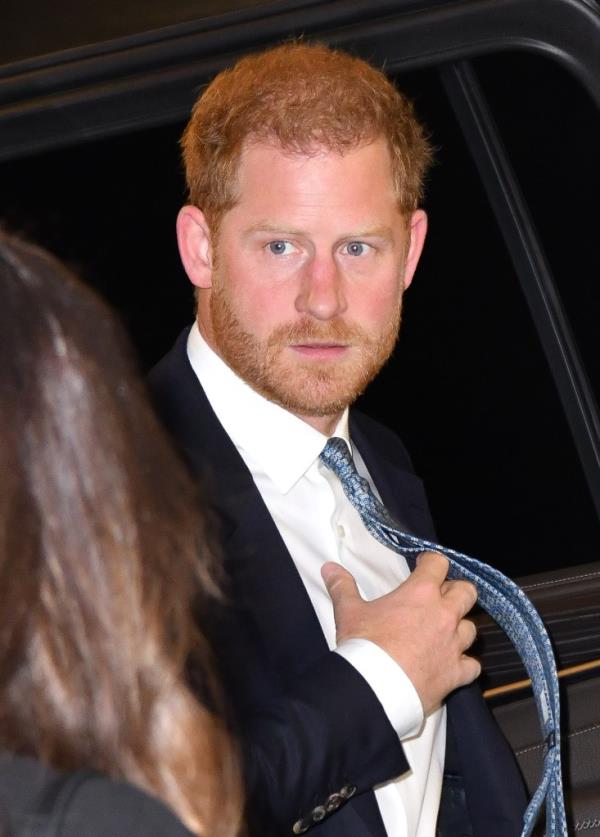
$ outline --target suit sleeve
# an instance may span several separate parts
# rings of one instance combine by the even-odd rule
[[[351,799],[371,790],[374,786],[401,774],[409,768],[398,737],[374,692],[352,665],[335,652],[328,652],[323,658],[306,670],[304,676],[294,689],[252,711],[240,731],[251,816],[262,823],[263,833],[270,823],[276,833],[293,833],[294,824],[299,832],[301,822],[310,825],[343,807]]]
[[[385,651],[376,644],[363,638],[353,638],[345,641],[336,647],[335,651],[349,661],[369,684],[380,701],[389,720],[401,740],[417,735],[423,727],[424,719],[423,707],[415,687],[400,665]]]

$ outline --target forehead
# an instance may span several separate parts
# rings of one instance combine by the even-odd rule
[[[393,181],[391,156],[385,139],[378,140],[341,152],[323,148],[317,148],[308,152],[290,152],[273,143],[255,141],[246,145],[241,153],[237,176],[237,204],[230,212],[238,216],[246,212],[267,217],[274,212],[296,213],[307,216],[328,213],[356,216],[398,213]]]

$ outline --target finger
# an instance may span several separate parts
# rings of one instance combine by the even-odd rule
[[[335,608],[345,601],[361,598],[354,578],[345,568],[334,562],[327,562],[321,568],[321,575],[325,583],[327,590]]]
[[[477,629],[474,623],[470,620],[463,618],[457,627],[457,633],[460,649],[464,651],[472,646],[477,636]]]
[[[459,665],[459,679],[458,686],[466,685],[474,681],[480,676],[482,668],[480,662],[475,658],[464,654],[461,658]]]
[[[449,569],[449,562],[447,558],[439,553],[427,551],[419,554],[413,576],[424,578],[426,577],[440,586],[444,583]]]
[[[477,589],[474,584],[466,581],[458,580],[446,582],[443,586],[442,593],[447,602],[451,602],[456,608],[456,612],[461,619],[471,610],[476,603],[478,598]]]

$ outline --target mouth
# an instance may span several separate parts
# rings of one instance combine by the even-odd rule
[[[334,360],[342,357],[350,350],[350,346],[346,344],[334,343],[329,343],[307,342],[305,343],[290,344],[289,348],[296,353],[303,357],[318,360]]]

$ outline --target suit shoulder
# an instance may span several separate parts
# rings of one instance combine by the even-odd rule
[[[190,328],[186,328],[179,336],[173,346],[148,373],[146,381],[149,394],[154,407],[162,422],[171,433],[176,435],[182,424],[185,425],[187,415],[196,402],[202,399],[200,386],[187,356],[187,339]]]
[[[147,375],[147,381],[150,391],[158,395],[166,391],[177,388],[178,380],[186,374],[188,364],[187,355],[187,338],[190,331],[189,327],[182,331],[171,348],[154,366]]]

